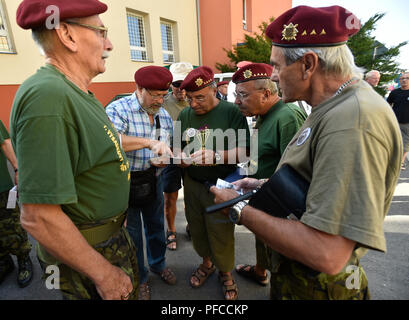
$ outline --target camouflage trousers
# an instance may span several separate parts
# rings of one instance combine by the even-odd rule
[[[130,295],[128,300],[138,300],[138,290],[139,282],[137,258],[136,253],[136,249],[126,229],[123,227],[105,242],[93,246],[93,248],[103,256],[113,265],[122,269],[130,278],[134,289]],[[59,274],[59,288],[65,300],[101,300],[95,285],[90,279],[66,265],[59,262],[58,266]],[[52,274],[47,274],[46,270],[49,264],[39,259],[40,265],[43,270],[43,280],[46,280]]]
[[[27,233],[22,227],[20,223],[20,213],[18,207],[14,209],[6,209],[7,202],[8,196],[8,191],[0,193],[0,261],[4,258],[9,254],[13,254],[19,258],[23,258],[30,253],[32,246],[28,239]]]
[[[277,273],[271,273],[271,277],[270,281],[271,285],[270,298],[273,300],[370,300],[367,276],[358,261],[354,267],[358,282],[351,281],[352,273],[342,272],[333,276],[323,273],[319,273],[297,262],[286,259],[281,264]]]

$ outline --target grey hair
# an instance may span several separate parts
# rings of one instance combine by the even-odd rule
[[[265,89],[270,90],[271,94],[274,94],[278,92],[278,89],[276,83],[270,79],[256,79],[258,80],[254,80],[254,85],[255,89]]]
[[[320,64],[324,71],[328,74],[335,74],[344,77],[355,77],[361,79],[363,79],[364,69],[355,65],[353,54],[346,44],[338,46],[330,47],[318,47],[296,48],[281,48],[286,61],[287,65],[293,63],[304,56],[307,52],[313,52],[318,56]]]
[[[372,76],[372,75],[376,75],[380,76],[380,72],[377,70],[373,70],[369,71],[367,74],[366,72],[365,79],[366,79]]]
[[[52,50],[51,31],[45,28],[38,28],[32,30],[32,37],[39,49],[41,54],[44,55]]]

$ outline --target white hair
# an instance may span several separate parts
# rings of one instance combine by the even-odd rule
[[[377,70],[373,70],[369,71],[367,74],[366,72],[365,79],[367,79],[372,76],[376,75],[376,76],[380,77],[380,72]]]
[[[258,80],[254,80],[254,87],[257,89],[266,89],[270,90],[271,93],[274,94],[278,92],[278,89],[276,83],[270,79],[256,79]]]
[[[329,47],[315,47],[295,48],[281,47],[284,56],[286,60],[287,65],[291,64],[303,57],[305,53],[312,52],[318,56],[321,67],[328,74],[335,74],[346,78],[349,77],[355,77],[361,79],[363,78],[364,69],[355,65],[353,54],[346,44],[342,44],[344,45]]]

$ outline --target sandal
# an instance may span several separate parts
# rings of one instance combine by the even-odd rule
[[[252,280],[262,286],[266,286],[269,283],[268,276],[262,276],[258,275],[255,271],[255,267],[254,265],[252,266],[248,264],[243,264],[245,265],[237,265],[235,271],[240,275],[247,278]]]
[[[192,273],[190,281],[190,285],[194,288],[197,288],[203,285],[207,279],[216,269],[215,265],[213,263],[211,267],[207,268],[205,265],[201,264],[200,265],[193,273]],[[197,285],[192,283],[191,279],[193,278],[194,276],[199,282]]]
[[[167,233],[167,238],[166,243],[167,249],[172,250],[170,251],[174,251],[176,250],[176,246],[173,248],[168,246],[172,243],[178,244],[177,243],[177,241],[176,232],[173,232],[168,230]],[[169,238],[172,236],[173,236],[173,238]]]
[[[176,277],[172,270],[170,268],[166,267],[165,269],[160,272],[150,269],[153,273],[158,274],[164,282],[170,285],[172,285],[176,284]]]
[[[150,289],[148,283],[144,283],[139,286],[138,300],[150,300],[151,298]]]
[[[238,289],[236,283],[231,274],[227,274],[219,272],[219,280],[222,284],[222,287],[225,300],[236,300],[238,297]],[[232,298],[228,299],[225,294],[229,292],[233,292],[235,293]],[[225,283],[230,280],[232,281],[232,284],[230,285],[226,285]]]

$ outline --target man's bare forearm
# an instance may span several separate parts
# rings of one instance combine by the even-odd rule
[[[77,228],[61,209],[59,205],[23,204],[21,212],[21,222],[23,227],[52,255],[60,261],[86,276],[96,283],[101,282],[107,273],[111,265],[106,259],[91,247],[83,237]]]
[[[125,152],[127,152],[141,149],[146,148],[150,149],[151,147],[152,141],[149,139],[138,137],[127,136],[122,134],[121,136],[122,142],[122,147]]]
[[[10,139],[6,139],[6,141],[5,139],[2,145],[1,143],[1,148],[3,152],[6,157],[10,162],[14,169],[17,169],[18,167],[17,163],[17,159]]]
[[[330,274],[335,274],[339,272],[347,262],[355,245],[355,242],[340,236],[328,234],[312,228],[298,221],[291,220],[273,217],[259,210],[247,206],[242,210],[241,223],[245,226],[270,247],[277,252],[289,258],[300,262],[318,271]]]

